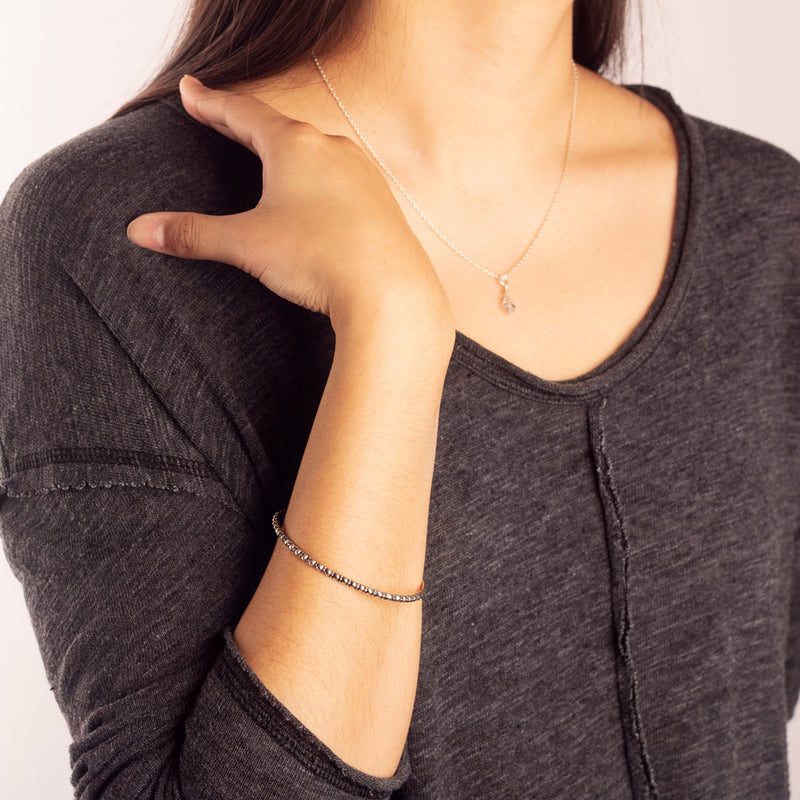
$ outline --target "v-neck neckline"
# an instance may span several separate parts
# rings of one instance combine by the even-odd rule
[[[693,264],[692,250],[702,183],[702,171],[696,144],[692,139],[685,114],[667,91],[654,86],[626,86],[656,105],[667,117],[675,134],[678,150],[677,196],[669,258],[657,294],[643,318],[622,344],[608,357],[589,371],[577,377],[559,381],[544,379],[516,365],[480,344],[462,332],[456,332],[453,360],[512,391],[546,395],[551,398],[576,399],[599,394],[624,378],[656,347],[681,304]]]

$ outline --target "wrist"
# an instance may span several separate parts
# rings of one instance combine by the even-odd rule
[[[339,317],[334,325],[336,340],[336,352],[342,359],[345,355],[357,357],[359,361],[367,361],[376,365],[380,362],[393,371],[407,369],[421,375],[427,366],[434,371],[445,370],[450,361],[455,339],[455,327],[449,307],[444,309],[434,306],[426,308],[419,304],[409,304],[410,308],[404,308],[404,301],[392,300],[384,306],[374,304]]]
[[[452,311],[443,289],[435,276],[430,286],[414,286],[407,284],[392,288],[385,285],[348,297],[346,302],[331,306],[330,320],[336,336],[337,349],[346,345],[355,344],[360,347],[372,344],[378,347],[385,346],[397,354],[418,351],[431,359],[449,361],[455,338],[455,323]]]

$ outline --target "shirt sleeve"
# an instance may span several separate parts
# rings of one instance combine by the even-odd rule
[[[249,601],[270,556],[275,539],[253,524],[232,491],[148,378],[71,277],[64,265],[80,251],[80,234],[76,234],[53,168],[38,166],[18,181],[0,209],[0,529],[7,558],[23,589],[49,680],[73,737],[70,754],[78,800],[206,800],[389,798],[411,772],[406,751],[393,778],[376,778],[349,767],[298,721],[253,674],[233,643],[230,632]],[[207,431],[229,431],[229,421],[216,425],[219,406],[201,394],[191,400]],[[286,499],[284,486],[260,486],[269,508]],[[220,453],[234,449],[228,441],[219,441]]]
[[[112,479],[102,486],[65,488],[42,486],[28,491],[20,475],[10,476],[0,514],[8,559],[23,586],[48,676],[72,734],[71,759],[77,798],[265,798],[314,798],[389,797],[407,772],[406,759],[394,779],[381,780],[359,773],[340,760],[273,697],[247,666],[231,639],[230,628],[264,564],[264,551],[242,517],[217,501],[181,490],[116,484]]]

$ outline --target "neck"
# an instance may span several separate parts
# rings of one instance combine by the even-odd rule
[[[410,149],[429,174],[456,186],[475,179],[478,164],[496,181],[498,166],[512,164],[517,175],[522,165],[562,159],[572,93],[572,6],[563,0],[384,0],[375,4],[372,22],[360,46],[351,54],[332,61],[329,77],[341,85],[337,92],[358,124],[357,109],[367,128],[391,130],[399,151]]]
[[[431,180],[467,191],[482,184],[510,185],[534,174],[545,165],[556,168],[563,160],[573,92],[572,51],[572,4],[570,0],[377,0],[365,4],[369,15],[363,35],[352,48],[319,59],[339,98],[376,151],[411,182]],[[335,126],[354,136],[311,62],[303,77],[310,91],[328,95],[327,100],[316,95],[317,101],[326,103]]]

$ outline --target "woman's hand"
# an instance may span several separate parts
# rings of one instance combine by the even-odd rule
[[[161,212],[134,219],[128,235],[137,244],[177,256],[223,261],[239,267],[288,300],[329,315],[337,336],[334,359],[294,484],[284,525],[297,544],[322,562],[360,582],[404,595],[417,592],[422,580],[440,401],[455,334],[449,303],[427,255],[412,232],[383,175],[351,139],[324,134],[310,124],[290,119],[253,97],[209,90],[186,78],[180,86],[188,113],[259,154],[264,166],[263,195],[254,210],[226,217]],[[233,635],[238,648],[260,680],[301,722],[347,763],[371,775],[392,776],[397,768],[410,724],[418,673],[422,618],[420,603],[396,603],[368,597],[310,570],[282,546],[278,546]]]
[[[179,257],[221,261],[243,269],[286,300],[330,316],[333,324],[349,317],[354,308],[374,308],[379,301],[406,303],[409,309],[423,301],[424,309],[439,309],[447,319],[450,307],[429,258],[407,222],[382,173],[350,138],[325,134],[311,124],[288,117],[252,96],[208,89],[188,75],[180,83],[183,104],[190,115],[252,150],[263,162],[263,194],[255,209],[229,216],[212,216],[186,212],[152,212],[131,221],[127,236],[137,245]]]

